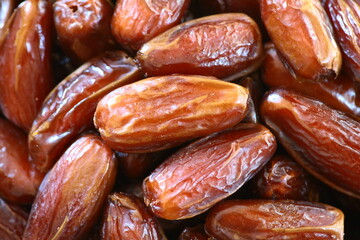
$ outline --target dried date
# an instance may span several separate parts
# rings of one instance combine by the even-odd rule
[[[22,236],[26,226],[28,215],[23,209],[15,205],[6,202],[2,199],[0,197],[0,239],[5,240],[22,240]]]

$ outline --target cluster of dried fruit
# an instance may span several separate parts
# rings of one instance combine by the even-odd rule
[[[48,240],[53,239],[194,239],[344,239],[359,239],[360,197],[360,0],[141,0],[118,0],[114,3],[106,0],[2,0],[0,7],[0,239]]]

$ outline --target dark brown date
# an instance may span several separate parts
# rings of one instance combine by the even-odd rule
[[[172,147],[180,144],[233,126],[244,118],[246,113],[248,97],[248,90],[238,85],[215,79],[211,77],[175,75],[150,78],[118,88],[110,93],[99,102],[95,113],[94,122],[105,142],[114,149],[121,152],[130,153],[152,152]]]
[[[155,169],[151,175],[144,180],[143,186],[145,202],[157,216],[170,220],[189,218],[200,214],[208,209],[221,200],[227,197],[236,191],[247,181],[251,178],[262,168],[275,152],[276,148],[276,142],[275,138],[269,130],[260,124],[245,123],[236,127],[236,129],[220,132],[201,139],[180,150],[162,163],[159,167]]]
[[[111,24],[111,17],[113,14],[113,5],[107,0],[57,0],[54,4],[54,19],[57,36],[60,44],[68,56],[77,63],[83,63],[91,58],[95,57],[107,50],[112,50],[115,46],[115,41],[112,36],[110,22]]]
[[[294,92],[283,89],[278,89],[267,93],[261,107],[261,114],[267,126],[271,128],[289,154],[309,172],[322,181],[332,187],[351,196],[360,198],[360,123],[351,118],[339,111],[333,109],[318,101],[306,97]]]
[[[263,52],[261,36],[258,26],[251,18],[244,14],[238,13],[229,13],[210,16],[183,23],[167,31],[148,42],[138,51],[137,58],[145,72],[150,76],[172,74],[176,73],[212,76],[219,78],[227,78],[227,80],[232,80],[238,77],[244,76],[254,71],[260,66]]]
[[[276,49],[280,52],[283,59],[296,75],[309,79],[317,80],[321,80],[329,78],[335,78],[340,72],[342,62],[341,53],[333,36],[332,28],[325,11],[322,6],[320,0],[260,0],[261,15],[270,36],[275,45]]]
[[[7,203],[2,199],[0,197],[0,239],[3,240],[22,240],[22,236],[26,226],[28,215],[23,209],[15,205],[8,203]]]
[[[342,72],[337,79],[326,81],[312,81],[308,79],[294,78],[291,74],[285,67],[278,56],[273,44],[269,43],[265,45],[265,58],[262,66],[263,80],[269,87],[277,88],[278,87],[285,87],[300,93],[319,100],[334,108],[349,114],[359,119],[360,119],[360,84],[356,82],[352,81],[352,79]]]
[[[47,174],[39,189],[38,193],[32,207],[27,225],[24,233],[23,240],[44,240],[55,239],[59,240],[82,239],[93,226],[96,222],[105,201],[114,184],[116,172],[116,159],[114,154],[110,148],[104,144],[98,136],[92,135],[85,135],[72,144],[51,170]]]
[[[26,0],[15,10],[7,27],[3,42],[0,46],[0,106],[4,115],[10,120],[28,132],[41,106],[42,102],[50,91],[52,87],[51,65],[50,67],[51,57],[52,15],[51,4],[45,0]]]
[[[233,200],[222,202],[213,208],[207,216],[205,227],[206,232],[217,239],[228,240],[242,239],[244,240],[263,239],[280,240],[287,239],[302,240],[306,239],[317,240],[331,239],[342,240],[344,228],[344,216],[341,210],[328,205],[317,203],[283,200],[272,201],[270,200]]]
[[[8,121],[0,118],[0,195],[4,198],[12,202],[22,204],[30,204],[33,200],[44,176],[31,164],[28,157],[27,136],[23,131]]]
[[[163,32],[176,25],[179,24],[187,9],[190,1],[188,0],[134,0],[123,0],[121,1],[117,1],[114,14],[111,25],[112,31],[118,42],[126,49],[136,51],[141,48],[142,45]]]
[[[142,200],[134,196],[121,193],[115,193],[109,196],[103,219],[103,224],[101,234],[103,240],[120,240],[124,239],[139,240],[166,240],[166,238],[156,219],[151,212],[147,209]]]
[[[199,226],[192,227],[188,227],[184,229],[184,230],[179,237],[178,240],[212,240],[213,238],[206,234],[205,230],[203,225],[197,225]]]
[[[342,50],[343,58],[345,67],[358,82],[360,82],[360,33],[359,29],[360,23],[360,1],[356,0],[325,0],[324,7],[328,14],[335,30],[335,35]]]
[[[29,135],[29,150],[35,164],[38,169],[44,172],[49,170],[77,135],[83,131],[93,126],[93,117],[97,104],[101,98],[111,91],[119,87],[133,82],[143,77],[142,73],[130,58],[124,52],[118,51],[105,53],[98,57],[92,59],[83,65],[71,74],[58,85],[48,96],[43,103],[41,111],[35,120]]]

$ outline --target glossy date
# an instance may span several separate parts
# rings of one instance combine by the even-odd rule
[[[2,199],[0,197],[0,239],[5,240],[22,240],[22,236],[26,226],[28,215],[23,209],[15,205],[6,202]]]

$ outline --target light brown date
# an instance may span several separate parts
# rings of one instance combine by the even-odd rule
[[[27,136],[23,131],[8,121],[0,118],[0,196],[1,196],[11,202],[22,204],[30,204],[34,199],[38,189],[44,176],[30,163],[28,155]]]
[[[51,51],[52,12],[50,3],[45,0],[25,0],[14,12],[6,27],[4,39],[0,46],[0,106],[5,116],[17,125],[28,132],[32,123],[41,107],[42,102],[50,91],[52,86],[51,67],[50,65],[51,59],[50,49]]]
[[[118,51],[108,52],[90,60],[71,74],[58,85],[48,96],[43,103],[41,111],[35,120],[29,134],[29,150],[35,164],[38,169],[44,172],[48,171],[62,154],[66,148],[77,135],[93,126],[93,117],[97,104],[104,95],[119,87],[141,79],[144,76],[129,56],[123,52]]]
[[[226,240],[244,239],[242,240],[263,239],[281,240],[284,239],[305,240],[303,239],[319,240],[330,239],[339,240],[343,240],[344,222],[344,214],[338,209],[328,205],[317,203],[283,200],[272,201],[268,200],[232,200],[222,202],[213,208],[207,216],[205,227],[206,232],[217,239]]]
[[[180,74],[188,74],[212,76],[228,80],[232,80],[250,73],[254,71],[260,66],[262,58],[263,50],[261,36],[258,26],[251,18],[244,14],[238,13],[229,13],[210,16],[189,21],[172,28],[143,45],[137,54],[137,59],[144,70],[149,76],[164,75],[177,73]]]
[[[93,227],[99,215],[105,201],[114,184],[116,172],[116,159],[114,154],[110,148],[104,144],[98,136],[92,135],[85,135],[72,144],[51,170],[47,174],[39,189],[38,193],[32,207],[27,225],[24,233],[23,240],[44,240],[55,239],[59,240],[80,239],[84,238],[89,230]]]
[[[263,126],[259,124],[244,123],[231,130],[220,132],[201,139],[180,150],[166,160],[148,177],[143,181],[144,199],[145,202],[157,216],[170,220],[189,218],[200,214],[208,209],[221,200],[227,197],[236,191],[247,181],[251,178],[262,168],[275,152],[276,148],[276,142],[275,138],[269,130]]]
[[[309,79],[317,80],[321,80],[329,78],[335,78],[340,72],[342,61],[340,50],[333,36],[332,28],[325,11],[322,6],[320,0],[260,0],[261,14],[263,20],[270,36],[280,54],[283,59],[296,75]]]
[[[290,155],[308,171],[323,182],[334,188],[351,196],[360,198],[360,123],[339,111],[335,110],[316,100],[311,99],[289,90],[282,89],[278,89],[267,93],[261,106],[261,114],[267,126],[269,126]]]
[[[187,9],[190,1],[188,0],[123,0],[121,1],[117,1],[111,25],[112,31],[118,42],[126,49],[136,51],[140,49],[143,44],[165,31],[174,26],[179,24]]]
[[[6,202],[2,199],[0,197],[0,239],[5,240],[22,240],[22,236],[27,222],[28,214],[21,208],[15,205]]]
[[[248,97],[248,90],[238,85],[225,82],[211,77],[172,75],[170,76],[149,78],[119,88],[110,93],[99,102],[95,113],[94,122],[102,137],[108,145],[120,152],[152,152],[172,147],[193,139],[225,129],[234,125],[245,117]]]
[[[108,202],[105,210],[101,235],[103,240],[120,240],[124,239],[139,240],[166,240],[166,238],[156,219],[150,211],[146,207],[142,200],[136,197],[122,193],[114,193],[108,197]]]

